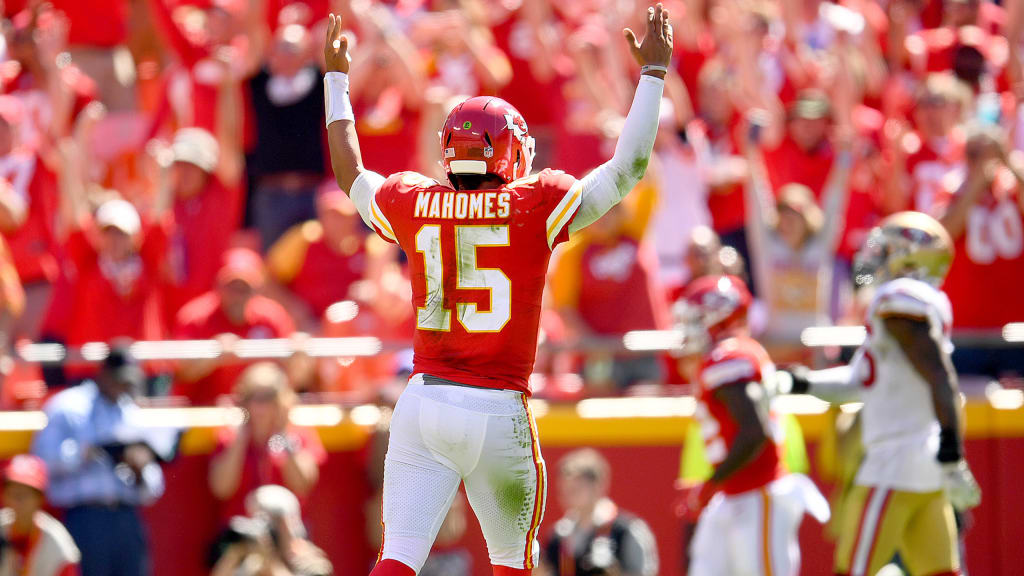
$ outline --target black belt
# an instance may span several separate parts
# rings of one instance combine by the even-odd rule
[[[422,379],[424,385],[441,385],[465,387],[481,390],[496,390],[493,388],[478,386],[456,382],[430,375],[426,374],[423,374]]]

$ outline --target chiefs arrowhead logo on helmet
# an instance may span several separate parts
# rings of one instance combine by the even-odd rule
[[[507,183],[529,175],[534,155],[534,140],[529,134],[525,118],[510,104],[500,98],[485,96],[468,99],[454,108],[447,118],[441,133],[442,162],[448,176],[459,174],[496,175]]]
[[[681,301],[677,303],[674,311],[677,325],[684,333],[684,347],[694,351],[706,347],[711,340],[717,340],[721,334],[733,328],[745,325],[748,311],[752,297],[743,281],[732,275],[712,275],[696,279],[688,286]],[[693,340],[695,345],[691,346],[685,342],[686,337]],[[705,332],[707,337],[701,337]]]

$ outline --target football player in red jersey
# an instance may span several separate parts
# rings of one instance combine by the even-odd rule
[[[675,309],[684,335],[684,354],[699,354],[703,357],[697,376],[698,385],[696,414],[705,444],[706,455],[714,470],[709,480],[691,491],[687,509],[700,515],[691,544],[688,574],[698,576],[773,574],[783,576],[799,575],[798,529],[805,510],[824,523],[829,517],[828,504],[806,476],[785,473],[780,459],[779,436],[770,418],[768,390],[773,387],[774,366],[764,348],[749,336],[746,314],[752,298],[744,283],[734,276],[699,277],[688,288]]]
[[[327,121],[332,165],[340,188],[348,192],[364,221],[386,240],[399,244],[409,256],[417,327],[414,337],[414,374],[393,413],[383,489],[383,544],[373,575],[413,575],[419,571],[460,483],[464,482],[468,499],[480,522],[495,575],[529,575],[540,554],[535,537],[545,508],[545,470],[527,400],[536,347],[543,288],[551,249],[616,205],[643,176],[655,139],[664,80],[672,51],[672,28],[661,4],[649,9],[642,42],[628,28],[623,32],[642,73],[613,157],[581,180],[553,169],[530,175],[534,143],[524,119],[509,103],[494,97],[473,97],[453,109],[440,133],[442,159],[449,181],[443,184],[408,171],[385,177],[363,168],[347,89],[349,61],[339,18],[330,16],[325,48]]]

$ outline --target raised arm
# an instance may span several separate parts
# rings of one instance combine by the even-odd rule
[[[324,51],[326,64],[325,85],[326,117],[331,164],[339,187],[348,194],[351,194],[351,188],[357,177],[364,171],[358,141],[348,87],[349,82],[348,77],[350,58],[348,51],[348,38],[343,35],[340,15],[329,14],[328,26]]]
[[[582,179],[582,197],[579,211],[570,225],[570,233],[574,233],[594,222],[622,200],[644,175],[653,147],[657,131],[660,105],[666,72],[671,60],[673,34],[667,11],[660,4],[648,10],[647,26],[644,40],[640,43],[631,29],[625,29],[624,34],[633,55],[642,68],[642,74],[612,158]]]
[[[831,256],[837,249],[845,227],[845,216],[849,198],[849,177],[852,165],[852,153],[849,140],[842,141],[825,185],[823,200],[824,223],[821,229],[826,241]]]
[[[748,180],[743,190],[747,207],[745,211],[745,224],[750,252],[750,263],[757,285],[769,291],[774,284],[772,280],[773,267],[769,259],[770,255],[768,248],[770,236],[777,226],[778,216],[774,195],[761,149],[760,128],[761,122],[753,115],[749,115],[743,148],[744,155],[747,161]]]

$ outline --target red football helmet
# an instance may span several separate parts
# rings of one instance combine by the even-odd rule
[[[450,179],[452,174],[491,174],[499,176],[507,183],[530,174],[534,153],[534,139],[529,135],[526,121],[515,108],[503,99],[487,96],[481,96],[468,99],[454,108],[448,116],[440,135],[443,165]]]
[[[682,299],[675,304],[674,313],[678,326],[683,332],[683,353],[703,351],[711,342],[718,339],[723,332],[736,327],[745,325],[748,311],[752,298],[744,282],[735,276],[727,275],[714,275],[697,278],[687,288]]]

